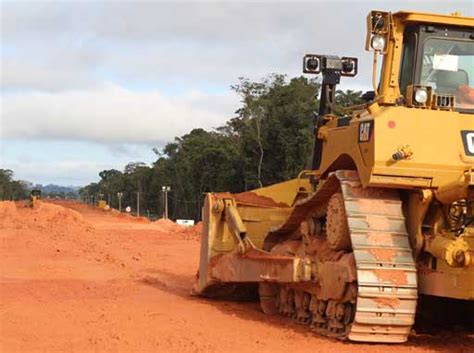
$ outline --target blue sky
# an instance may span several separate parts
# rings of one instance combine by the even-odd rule
[[[70,2],[20,1],[2,1],[0,7],[1,102],[0,109],[0,168],[13,169],[17,178],[45,184],[82,185],[98,180],[100,170],[112,168],[122,169],[128,161],[152,162],[155,157],[151,149],[165,144],[195,127],[210,129],[221,125],[232,116],[239,103],[239,98],[228,89],[241,76],[259,79],[273,72],[300,75],[302,57],[306,52],[357,56],[360,60],[359,76],[354,79],[344,79],[341,88],[370,89],[371,55],[364,51],[366,13],[371,9],[392,10],[408,9],[444,13],[456,11],[473,16],[472,1],[420,1],[304,2],[178,2],[137,2],[87,1]]]

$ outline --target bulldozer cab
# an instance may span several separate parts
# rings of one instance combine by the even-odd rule
[[[375,88],[379,97],[378,102],[384,104],[403,104],[409,107],[433,108],[439,110],[452,110],[470,113],[474,112],[474,30],[472,24],[472,19],[455,14],[450,16],[407,12],[398,12],[393,14],[385,12],[371,11],[367,18],[367,30],[366,49],[374,52],[374,67],[377,55],[383,54],[382,72],[379,86]]]
[[[404,32],[403,50],[400,77],[400,91],[406,97],[408,86],[415,85],[422,87],[431,87],[432,93],[439,96],[454,97],[453,104],[455,109],[474,110],[474,101],[469,96],[469,92],[473,90],[474,84],[474,41],[469,37],[473,35],[467,29],[452,27],[425,25],[411,25]],[[425,96],[417,96],[418,100],[423,100]]]
[[[37,200],[41,199],[41,190],[35,188],[30,191],[29,206],[33,208],[34,207]]]

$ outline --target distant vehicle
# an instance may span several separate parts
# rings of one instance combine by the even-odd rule
[[[36,201],[41,199],[41,196],[42,194],[40,189],[35,188],[31,190],[30,195],[29,206],[33,208],[35,204]]]

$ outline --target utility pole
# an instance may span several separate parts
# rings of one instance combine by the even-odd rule
[[[162,186],[163,200],[163,217],[164,219],[168,219],[168,192],[171,191],[171,187],[169,186]]]
[[[108,203],[107,203],[110,208],[111,199],[111,196],[109,192],[108,197]]]
[[[170,186],[169,188],[168,186],[165,192],[165,218],[168,219],[168,191],[170,190]]]
[[[118,192],[117,195],[119,203],[119,212],[123,211],[122,210],[121,201],[123,194],[123,192]]]
[[[139,209],[140,203],[140,194],[141,193],[137,192],[137,217],[141,216],[140,215],[140,207]]]
[[[165,218],[165,186],[162,186],[162,204],[163,214],[163,218]]]

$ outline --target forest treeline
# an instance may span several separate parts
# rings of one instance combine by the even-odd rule
[[[27,182],[22,181],[14,179],[14,172],[9,169],[0,169],[0,200],[16,200],[25,199],[29,194],[29,186]]]
[[[121,207],[129,206],[136,212],[137,199],[139,196],[140,214],[144,215],[149,214],[161,216],[163,212],[163,199],[162,186],[169,186],[171,190],[168,194],[170,218],[199,219],[204,193],[209,191],[218,192],[222,191],[239,192],[279,182],[293,178],[309,165],[313,140],[313,116],[318,107],[319,81],[301,76],[289,79],[284,75],[274,74],[257,83],[243,78],[230,88],[241,96],[241,106],[224,125],[213,130],[195,129],[169,143],[161,150],[153,149],[157,159],[151,167],[141,162],[131,162],[121,171],[113,169],[100,171],[100,182],[90,184],[80,190],[81,197],[87,201],[102,199],[110,201],[111,207],[118,208],[118,192],[122,193]],[[344,106],[361,103],[361,91],[337,91],[336,100],[339,111]]]
[[[16,180],[13,171],[9,169],[0,169],[0,201],[5,200],[12,200],[14,201],[28,198],[32,189],[37,189],[41,191],[43,197],[51,199],[57,198],[62,199],[77,199],[78,197],[77,187],[63,186],[52,184],[45,185],[39,184],[34,184],[28,181],[22,180]]]

